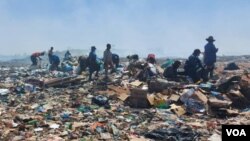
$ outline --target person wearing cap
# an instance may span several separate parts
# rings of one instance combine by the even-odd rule
[[[208,79],[209,77],[212,78],[213,76],[213,72],[215,67],[216,57],[216,53],[218,52],[218,48],[216,48],[213,42],[215,41],[213,37],[214,36],[209,36],[206,40],[209,42],[205,45],[204,49],[205,47],[204,56],[204,62],[206,69]]]
[[[38,64],[38,59],[41,60],[40,56],[42,56],[46,53],[44,52],[37,52],[33,53],[30,57],[30,58],[32,62],[32,66],[37,66]]]
[[[89,55],[87,59],[87,63],[89,68],[89,81],[92,81],[92,75],[96,70],[96,72],[95,76],[98,77],[99,69],[100,71],[100,66],[97,62],[97,56],[95,52],[96,51],[96,47],[94,46],[91,47],[91,53],[90,51]]]
[[[111,68],[113,72],[114,68],[112,58],[112,52],[109,50],[111,50],[111,46],[112,45],[108,44],[105,46],[107,47],[105,51],[104,52],[103,58],[105,71],[105,76],[107,79],[108,75],[108,69]]]
[[[202,77],[204,72],[204,68],[199,57],[201,53],[202,52],[198,49],[195,49],[193,53],[188,59],[185,63],[185,64],[184,68],[187,75],[192,78],[193,82],[195,83],[201,80]]]

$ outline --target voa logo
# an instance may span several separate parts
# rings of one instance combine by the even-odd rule
[[[234,135],[232,136],[246,136],[246,133],[244,129],[238,130],[240,129],[226,129],[226,131],[228,136]]]

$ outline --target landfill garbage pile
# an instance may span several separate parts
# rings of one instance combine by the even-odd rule
[[[221,124],[250,124],[250,78],[246,70],[241,69],[235,70],[227,70],[217,71],[215,77],[208,82],[204,83],[200,82],[195,84],[169,81],[159,76],[146,81],[139,81],[136,75],[140,71],[139,67],[130,66],[131,72],[122,68],[116,70],[118,71],[109,75],[109,79],[104,79],[104,71],[100,71],[100,77],[95,79],[94,81],[88,82],[88,72],[82,72],[80,76],[75,73],[66,71],[55,71],[51,72],[46,69],[36,69],[32,70],[28,66],[24,67],[1,67],[0,74],[0,140],[7,141],[19,141],[23,140],[28,141],[59,141],[74,140],[78,141],[93,140],[128,140],[132,141],[161,140],[177,141],[192,140],[208,140],[212,141],[221,139]],[[170,60],[163,66],[167,66]]]

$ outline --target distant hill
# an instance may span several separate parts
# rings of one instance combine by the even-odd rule
[[[24,54],[22,55],[0,55],[0,65],[8,65],[12,64],[16,66],[17,64],[22,65],[27,65],[31,63],[30,60],[30,55]],[[218,58],[217,60],[221,62],[236,61],[243,61],[248,60],[250,59],[250,55],[244,55],[240,56],[218,56]],[[72,56],[75,56],[88,55],[90,50],[78,49],[70,49],[69,51],[71,52]],[[157,57],[157,53],[156,55],[156,59],[160,61],[157,63],[161,63],[168,58],[171,59],[176,59],[181,60],[186,59],[188,58],[172,57],[163,57],[161,58]],[[58,55],[61,59],[64,58],[64,55],[67,50],[63,50],[65,51],[55,51],[54,54]],[[44,62],[48,62],[47,52],[46,55],[42,57],[43,61]],[[102,53],[104,52],[98,51],[97,52],[98,57],[102,57]],[[125,57],[127,56],[119,56],[122,58],[126,60]],[[147,56],[138,56],[141,58],[145,58]],[[116,51],[115,53],[117,53]],[[128,53],[127,55],[129,55]]]

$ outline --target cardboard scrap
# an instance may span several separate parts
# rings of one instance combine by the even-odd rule
[[[110,85],[109,84],[108,89],[112,90],[118,94],[125,93],[129,93],[129,90],[128,89],[115,86]]]
[[[152,94],[148,94],[147,96],[148,102],[149,100],[150,105],[154,105],[155,96]]]
[[[180,96],[175,94],[172,94],[169,98],[169,100],[176,102],[180,99]]]
[[[130,85],[137,87],[138,87],[143,84],[143,83],[137,80],[138,81],[131,82]]]
[[[127,94],[120,94],[118,97],[120,100],[124,101],[130,96]]]
[[[158,106],[164,103],[166,103],[166,100],[165,100],[163,95],[159,93],[155,94],[156,95],[152,94],[148,94],[147,96],[148,102],[149,100],[150,105]]]
[[[170,106],[172,107],[170,109],[176,114],[178,115],[176,116],[180,116],[185,114],[186,113],[185,109],[180,106],[174,105],[176,104],[171,104]]]
[[[206,104],[208,100],[206,96],[207,95],[205,95],[199,91],[195,91],[195,92],[191,97],[191,98],[196,99],[200,101],[205,104]]]
[[[233,102],[225,100],[221,100],[214,98],[209,98],[209,105],[212,107],[221,108],[225,108],[229,107],[232,103]]]

